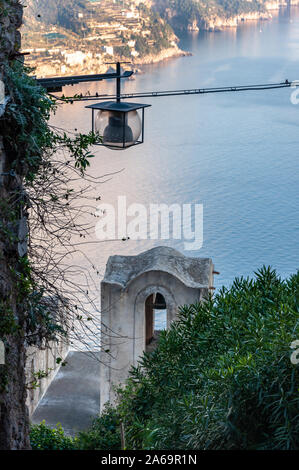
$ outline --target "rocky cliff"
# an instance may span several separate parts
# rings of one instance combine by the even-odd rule
[[[295,5],[299,5],[299,0],[242,0],[238,1],[234,0],[229,1],[221,0],[174,0],[170,3],[169,0],[153,0],[153,6],[161,15],[174,29],[179,36],[181,32],[188,31],[198,31],[202,30],[209,31],[216,31],[230,27],[235,27],[241,22],[256,20],[264,20],[271,19],[271,10],[277,10],[282,6],[287,6],[288,4]]]

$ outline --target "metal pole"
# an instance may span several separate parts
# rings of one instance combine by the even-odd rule
[[[144,108],[142,108],[142,144],[144,141]]]
[[[125,144],[126,138],[125,140],[126,135],[125,134],[126,124],[125,115],[126,117],[125,113],[122,113],[122,118],[123,134],[123,148],[125,148]]]
[[[121,77],[120,79],[121,71],[121,67],[120,62],[117,62],[116,65],[116,71],[117,75],[116,82],[116,101],[119,102],[120,102],[121,90]]]
[[[122,421],[120,423],[121,444],[121,450],[126,450],[125,432],[124,425]]]

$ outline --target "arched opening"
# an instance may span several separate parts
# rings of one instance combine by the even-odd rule
[[[155,348],[161,331],[167,327],[167,309],[166,302],[164,297],[161,293],[157,292],[156,294],[152,294],[146,299],[145,304],[145,348],[146,352],[151,352]]]

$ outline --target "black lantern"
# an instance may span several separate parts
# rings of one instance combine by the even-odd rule
[[[132,103],[116,101],[111,101],[107,102],[99,103],[85,107],[92,109],[92,131],[99,134],[103,141],[98,145],[102,145],[114,150],[121,150],[144,142],[144,108],[151,106],[147,104]]]

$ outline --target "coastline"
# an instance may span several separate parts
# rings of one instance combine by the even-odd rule
[[[131,65],[134,67],[153,64],[175,58],[187,56],[191,56],[192,53],[181,49],[176,45],[165,49],[156,54],[149,54],[141,58],[136,58],[131,61]],[[107,73],[111,66],[106,64],[99,64],[98,59],[89,58],[88,63],[83,64],[80,66],[64,68],[62,73],[60,73],[61,76],[66,75],[64,76],[75,74],[77,75],[82,74],[94,74]],[[37,65],[37,73],[39,77],[51,77],[58,76],[59,72],[50,64]],[[120,60],[129,59],[120,57],[114,61]],[[141,70],[136,69],[140,72]]]
[[[288,3],[275,0],[265,3],[265,11],[261,12],[252,12],[235,16],[230,18],[220,17],[215,15],[206,20],[204,27],[199,27],[195,20],[192,24],[188,24],[182,31],[196,33],[201,31],[212,32],[219,32],[224,31],[228,28],[237,28],[239,25],[249,21],[267,21],[273,18],[272,12],[276,12],[282,7],[286,7]],[[64,67],[58,64],[54,68],[52,64],[36,64],[39,77],[48,77],[78,74],[89,74],[106,73],[110,68],[104,63],[99,63],[98,59],[90,56],[87,61],[75,67]],[[146,55],[140,58],[138,57],[132,58],[131,63],[134,67],[159,63],[170,59],[187,56],[191,56],[192,52],[181,50],[175,42],[171,47],[164,49],[159,52]],[[299,0],[291,0],[291,6],[299,6]],[[124,58],[120,57],[114,60],[124,60]],[[27,64],[31,66],[36,66],[33,64]],[[142,71],[137,69],[138,72]],[[59,74],[58,67],[60,71]]]
[[[143,57],[132,62],[133,65],[147,65],[156,63],[168,60],[168,59],[181,57],[186,56],[191,56],[192,54],[191,52],[182,50],[177,46],[173,46],[173,47],[165,49],[164,49],[157,54],[150,54]]]
[[[229,18],[220,17],[216,15],[208,19],[204,28],[199,28],[195,22],[191,25],[187,25],[186,32],[198,32],[202,31],[211,32],[221,32],[228,28],[236,28],[241,24],[250,21],[268,21],[273,18],[272,11],[277,11],[282,7],[287,7],[287,3],[282,1],[274,0],[266,3],[265,6],[266,11],[262,12],[257,11],[239,15]],[[131,63],[134,65],[147,65],[165,61],[172,58],[187,56],[192,56],[191,52],[182,50],[177,45],[163,50],[157,54],[150,54],[138,60],[137,58]],[[291,6],[299,6],[299,0],[291,0]]]
[[[192,24],[188,24],[186,30],[190,32],[195,32],[204,31],[213,32],[222,31],[228,28],[234,28],[238,27],[240,23],[251,21],[265,21],[273,19],[272,11],[277,11],[281,8],[288,7],[287,1],[271,0],[265,3],[265,11],[254,11],[247,13],[241,14],[227,18],[216,15],[212,15],[210,18],[206,19],[204,27],[200,27],[195,20]],[[290,6],[299,6],[299,0],[290,0]]]
[[[212,32],[215,31],[222,31],[228,28],[237,28],[241,22],[242,23],[249,21],[266,21],[272,19],[272,14],[268,11],[264,12],[251,12],[246,14],[238,15],[234,17],[228,18],[223,18],[216,16],[212,17],[206,24],[206,31]]]

